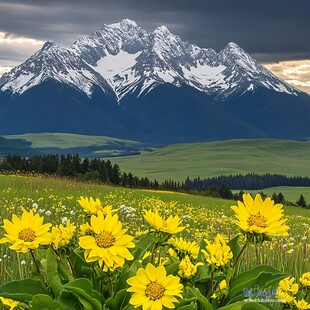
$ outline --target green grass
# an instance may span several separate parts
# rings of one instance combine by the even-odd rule
[[[149,145],[135,141],[114,138],[103,136],[97,136],[83,135],[64,133],[27,133],[29,134],[13,135],[8,135],[2,136],[7,139],[11,139],[31,143],[31,147],[36,149],[44,153],[78,153],[83,157],[102,157],[119,156],[148,151],[152,150]]]
[[[253,172],[261,174],[268,173],[274,173],[299,176],[310,176],[310,143],[293,141],[262,139],[254,140],[233,140],[217,142],[185,144],[172,145],[158,149],[150,153],[134,156],[113,158],[113,162],[119,164],[122,171],[131,172],[135,175],[142,177],[146,176],[152,179],[156,179],[160,181],[167,179],[171,179],[179,181],[184,181],[188,175],[191,178],[199,176],[203,178],[221,175],[229,175],[244,174]]]
[[[277,194],[281,192],[284,196],[285,199],[291,202],[295,203],[299,198],[301,194],[304,196],[308,204],[310,204],[310,187],[298,187],[278,186],[280,187],[275,187],[267,188],[257,191],[249,191],[253,194],[257,194],[256,193],[261,191],[271,197],[274,192],[277,193]]]
[[[54,225],[59,223],[63,217],[70,218],[73,223],[85,223],[85,213],[77,203],[77,199],[81,196],[99,197],[104,206],[109,205],[118,210],[119,217],[130,234],[134,235],[149,228],[143,217],[144,210],[157,207],[163,216],[178,215],[183,218],[183,225],[187,227],[182,234],[189,240],[200,240],[206,237],[211,240],[218,232],[230,238],[239,232],[235,222],[234,213],[230,207],[236,202],[222,199],[189,195],[180,193],[131,189],[75,181],[58,178],[48,178],[40,176],[32,176],[0,175],[0,221],[11,218],[13,214],[20,215],[23,208],[28,210],[37,205],[36,210],[45,218],[45,222],[50,222]],[[276,238],[272,243],[268,243],[260,250],[261,256],[256,258],[254,247],[250,247],[245,251],[241,270],[250,268],[259,263],[267,263],[298,278],[304,271],[309,271],[306,259],[309,254],[308,244],[310,239],[310,210],[300,208],[284,207],[284,213],[288,218],[288,224],[291,228],[289,238]],[[9,250],[6,244],[1,244],[0,249],[0,284],[27,275],[31,269],[29,253],[17,255],[14,251]],[[122,205],[130,206],[135,210],[128,213],[121,210]],[[25,259],[26,265],[20,266],[20,262]],[[1,230],[0,236],[4,235]]]

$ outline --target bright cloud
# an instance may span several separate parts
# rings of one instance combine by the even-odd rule
[[[31,38],[23,37],[16,36],[16,35],[3,32],[0,32],[0,44],[29,44],[33,45],[40,46],[45,42]]]
[[[28,58],[36,52],[44,43],[43,41],[32,38],[20,36],[14,35],[16,34],[1,32],[0,30],[0,76],[9,71],[14,67],[24,62]]]
[[[8,72],[13,68],[11,67],[4,67],[0,66],[0,77],[4,74]]]
[[[285,81],[293,86],[298,88],[310,94],[310,59],[300,60],[288,61],[276,63],[265,64],[264,66],[276,75]]]

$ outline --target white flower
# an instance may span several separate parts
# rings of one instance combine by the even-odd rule
[[[26,264],[26,260],[22,260],[20,263],[21,265],[25,265]]]
[[[44,213],[48,216],[50,216],[52,212],[49,210]]]
[[[37,209],[38,208],[38,204],[37,203],[33,203],[32,206],[32,208]]]
[[[70,213],[70,215],[74,215],[76,213],[72,210],[68,213]]]
[[[68,218],[67,217],[63,217],[61,221],[64,226],[67,222]]]

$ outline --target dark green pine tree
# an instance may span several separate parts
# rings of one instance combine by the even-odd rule
[[[301,207],[306,208],[308,207],[306,200],[302,194],[301,194],[299,199],[296,201],[296,205]]]

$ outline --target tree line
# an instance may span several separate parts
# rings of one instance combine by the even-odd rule
[[[213,197],[236,200],[242,200],[243,190],[257,190],[270,187],[279,186],[310,186],[310,179],[306,177],[289,177],[284,175],[270,174],[259,175],[254,173],[233,176],[233,175],[201,179],[198,177],[191,180],[189,177],[183,182],[178,182],[171,179],[166,180],[160,183],[156,180],[151,180],[146,177],[137,177],[130,173],[121,172],[120,167],[109,160],[105,160],[97,158],[89,159],[87,158],[81,159],[78,154],[72,155],[73,154],[62,155],[47,154],[45,155],[37,155],[27,158],[16,155],[6,155],[0,162],[0,172],[20,172],[25,173],[29,172],[34,173],[53,175],[78,179],[85,181],[93,181],[108,184],[133,188],[159,189],[179,191]],[[298,201],[294,203],[286,201],[282,193],[277,194],[275,192],[271,198],[277,203],[284,203],[308,208],[307,203],[302,195]],[[241,189],[239,193],[233,193],[232,189]],[[262,197],[267,196],[261,192]]]
[[[278,186],[310,186],[310,178],[306,177],[293,176],[289,176],[277,174],[270,174],[268,173],[261,175],[254,173],[250,173],[243,175],[239,174],[237,175],[223,175],[215,177],[202,179],[198,177],[193,179],[187,178],[185,182],[185,188],[188,189],[204,190],[213,185],[219,186],[224,184],[233,190],[237,189],[250,190],[260,190],[260,189]]]

